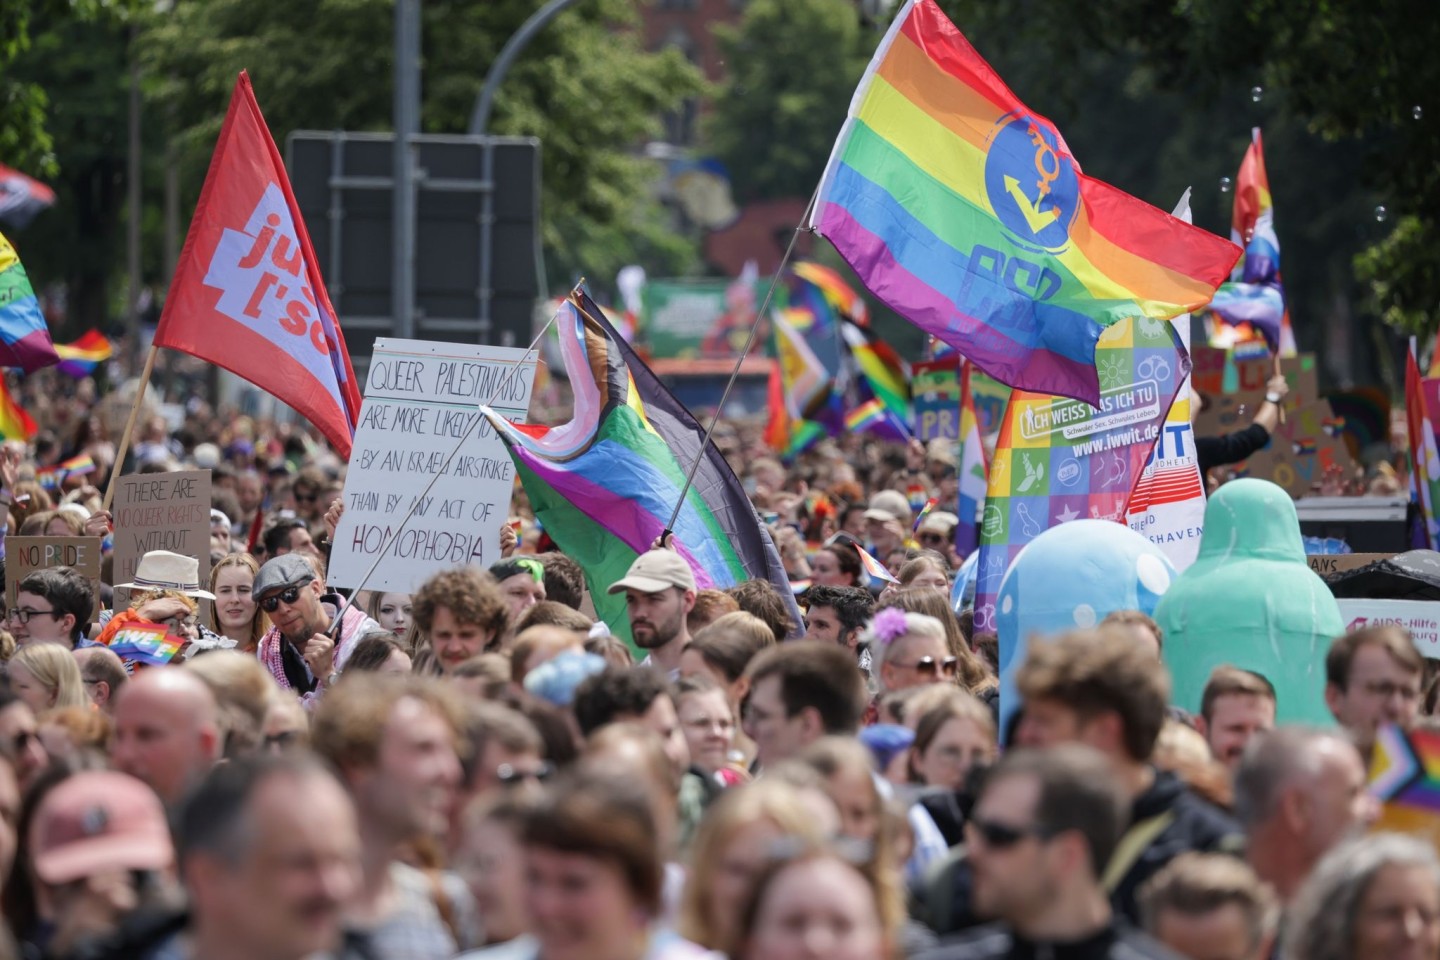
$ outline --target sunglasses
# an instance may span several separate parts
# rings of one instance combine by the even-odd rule
[[[938,533],[925,532],[920,534],[918,538],[920,542],[927,543],[945,543],[947,539],[945,535]]]
[[[1033,837],[1043,840],[1049,839],[1055,835],[1054,831],[1047,827],[1035,825],[1027,826],[1019,826],[971,817],[965,824],[967,830],[973,831],[990,849],[1006,849],[1014,846],[1028,838]]]
[[[296,603],[301,593],[302,587],[297,585],[288,587],[280,593],[265,598],[259,601],[261,608],[267,613],[274,613],[279,607],[282,602],[288,606]]]
[[[551,763],[542,762],[539,766],[533,769],[516,768],[510,764],[501,764],[496,770],[496,779],[502,786],[511,786],[527,780],[533,780],[543,783],[550,777],[554,769]]]
[[[948,678],[956,675],[958,667],[958,659],[954,657],[947,657],[937,663],[936,659],[928,656],[921,659],[908,667],[919,673],[928,676],[937,676],[937,670]]]

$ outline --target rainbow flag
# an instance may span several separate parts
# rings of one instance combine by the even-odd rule
[[[77,379],[90,375],[99,363],[109,359],[113,354],[113,346],[110,340],[97,330],[91,330],[72,343],[55,345],[56,352],[60,359],[58,370]]]
[[[85,455],[78,455],[49,468],[36,472],[36,480],[44,487],[48,489],[59,489],[70,476],[82,476],[95,472],[97,467],[92,457]]]
[[[901,421],[877,398],[872,398],[845,414],[845,430],[850,433],[870,432],[882,438],[896,442],[908,442],[912,435],[906,425]]]
[[[575,396],[572,420],[553,427],[513,424],[488,407],[481,410],[508,448],[538,521],[561,549],[583,567],[597,612],[617,636],[630,637],[624,597],[605,592],[662,532],[679,498],[687,470],[702,453],[700,425],[630,350],[587,295],[564,304],[557,320],[560,352]],[[800,618],[779,555],[738,481],[714,445],[703,448],[704,460],[675,522],[673,545],[694,571],[698,587],[728,587],[749,579],[768,579],[790,602],[797,625]]]
[[[54,191],[48,186],[16,170],[0,165],[0,221],[4,221],[17,228],[25,228],[35,215],[53,205],[56,199]]]
[[[137,623],[120,628],[110,640],[109,649],[123,660],[153,666],[166,666],[180,651],[186,642],[181,638],[169,634],[165,626]]]
[[[890,583],[899,583],[898,579],[891,573],[886,566],[870,553],[857,541],[845,534],[839,534],[831,540],[847,543],[856,549],[862,567],[871,578]]]
[[[1207,303],[1241,253],[1237,247],[1082,173],[1055,125],[1024,106],[932,0],[908,0],[888,30],[858,87],[820,184],[810,224],[832,243],[871,291],[912,323],[954,345],[986,372],[1012,386],[1097,402],[1101,391],[1094,356],[1101,330],[1126,317],[1167,319]]]
[[[847,350],[854,374],[853,381],[861,400],[873,398],[880,400],[900,423],[908,423],[910,419],[910,368],[889,345],[880,340],[871,328],[843,319],[840,322],[840,333]]]
[[[1377,730],[1372,756],[1367,789],[1381,805],[1380,817],[1372,829],[1409,834],[1440,847],[1440,733],[1418,730],[1407,732],[1394,725],[1386,725]]]
[[[1440,541],[1440,521],[1437,517],[1437,506],[1440,502],[1440,450],[1437,445],[1433,419],[1425,399],[1425,386],[1420,375],[1416,353],[1415,339],[1411,338],[1406,364],[1405,393],[1411,467],[1410,482],[1412,501],[1418,506],[1423,518],[1423,542],[1414,545],[1424,549],[1434,549]]]
[[[869,325],[867,303],[848,285],[837,271],[814,262],[798,261],[791,266],[791,272],[797,277],[817,289],[833,312],[863,326]]]
[[[49,329],[27,275],[13,247],[4,236],[0,234],[0,366],[17,367],[28,373],[56,363],[58,358],[51,340]]]
[[[1096,355],[1102,393],[1098,410],[1076,400],[1019,391],[1012,393],[1003,419],[990,472],[981,525],[975,609],[976,630],[994,630],[994,603],[1006,571],[1021,550],[1049,527],[1080,518],[1108,519],[1125,524],[1127,507],[1191,365],[1172,323],[1163,321],[1125,319],[1104,331]]]
[[[29,440],[33,438],[38,429],[36,424],[24,409],[13,399],[3,376],[0,376],[0,438],[11,440]]]
[[[971,386],[972,366],[968,360],[962,360],[960,373],[961,387],[958,463],[958,523],[955,536],[957,552],[963,557],[974,551],[978,545],[979,515],[986,496],[989,471]]]

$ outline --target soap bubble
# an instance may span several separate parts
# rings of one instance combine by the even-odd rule
[[[1250,95],[1252,102],[1257,103],[1261,102],[1264,92],[1262,87],[1257,85],[1251,88]]]
[[[1412,107],[1412,118],[1418,121],[1422,119],[1423,115],[1423,109],[1419,104]]]
[[[1220,192],[1225,193],[1230,192],[1232,183],[1231,178],[1227,177],[1222,177],[1219,181],[1219,186]]]
[[[1388,216],[1387,208],[1383,205],[1377,205],[1374,210],[1374,217],[1377,222],[1384,222]]]

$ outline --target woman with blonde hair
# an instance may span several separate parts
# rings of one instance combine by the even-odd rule
[[[270,629],[269,620],[253,596],[253,582],[260,568],[254,557],[247,553],[234,553],[226,555],[210,569],[209,590],[217,597],[211,606],[209,627],[217,634],[235,641],[237,651],[245,653],[254,653],[262,636]]]
[[[691,870],[684,889],[677,926],[681,936],[711,950],[724,949],[738,935],[738,920],[751,887],[779,848],[789,842],[822,842],[825,838],[812,801],[806,799],[800,790],[783,782],[764,780],[726,790],[710,807],[700,825],[690,849]]]
[[[883,603],[882,607],[895,607],[911,613],[925,614],[939,621],[945,632],[946,647],[957,663],[956,680],[960,686],[978,695],[985,691],[997,688],[997,681],[982,659],[971,650],[950,605],[947,593],[931,588],[913,588],[896,592]]]
[[[7,665],[9,678],[16,695],[31,707],[37,717],[49,710],[90,706],[78,665],[71,651],[57,643],[34,643],[20,649]]]

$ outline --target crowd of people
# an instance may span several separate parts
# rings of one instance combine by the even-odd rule
[[[1115,611],[1096,626],[1031,643],[1016,680],[1023,707],[1000,729],[998,642],[952,602],[955,514],[920,505],[956,499],[953,450],[842,437],[788,468],[772,457],[751,425],[722,423],[715,440],[751,490],[796,589],[803,620],[768,581],[702,590],[681,555],[657,543],[616,583],[594,585],[533,520],[518,485],[499,563],[437,572],[412,594],[334,591],[326,581],[330,541],[343,510],[344,464],[304,429],[191,406],[180,424],[143,417],[127,470],[210,469],[213,483],[208,581],[196,558],[153,550],[129,583],[114,584],[107,561],[99,590],[69,567],[30,572],[17,582],[0,639],[0,907],[10,934],[0,958],[630,960],[723,956],[732,960],[1188,957],[1194,960],[1440,958],[1440,860],[1425,841],[1371,830],[1379,811],[1366,788],[1366,765],[1381,725],[1438,726],[1435,671],[1400,628],[1357,629],[1317,655],[1333,729],[1277,725],[1277,691],[1264,676],[1227,665],[1215,669],[1194,717],[1173,705],[1162,630],[1140,611]],[[108,537],[111,522],[99,499],[117,452],[90,396],[52,397],[46,431],[0,450],[0,491],[9,533]],[[161,624],[185,645],[165,666],[124,661],[109,644],[135,624]],[[629,644],[595,619],[590,587],[625,596]],[[884,562],[898,583],[872,583],[855,545]],[[95,470],[56,478],[50,467],[83,455]]]

